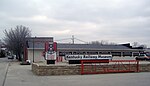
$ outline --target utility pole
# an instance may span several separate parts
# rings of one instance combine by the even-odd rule
[[[34,52],[35,40],[36,36],[35,39],[33,36],[33,64],[34,62]]]
[[[74,45],[74,39],[75,39],[73,34],[72,37],[72,42]]]

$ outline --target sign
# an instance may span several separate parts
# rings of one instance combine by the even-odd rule
[[[57,48],[57,44],[55,43],[54,45],[54,42],[46,42],[45,44],[45,48],[46,56],[45,54],[46,60],[56,60],[56,50],[58,50],[54,48]]]
[[[56,60],[56,52],[52,54],[45,53],[47,54],[46,57],[47,55],[46,60]]]
[[[112,55],[65,55],[65,59],[68,60],[90,60],[103,59],[107,59],[111,60],[112,59]]]

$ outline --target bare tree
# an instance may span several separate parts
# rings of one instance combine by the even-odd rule
[[[133,47],[141,47],[145,49],[147,48],[147,45],[145,44],[141,44],[137,42],[134,42],[132,43]]]
[[[101,45],[105,45],[109,43],[108,42],[103,40],[99,41],[92,41],[91,44]]]
[[[26,27],[21,25],[19,26],[20,25],[16,26],[13,30],[12,27],[8,32],[5,28],[4,32],[5,36],[4,41],[6,44],[8,49],[12,51],[13,51],[14,55],[15,53],[16,55],[17,56],[19,61],[23,60],[21,58],[22,53],[23,55],[23,47],[24,41],[26,37],[30,37],[31,35],[31,30],[30,32],[29,28]]]
[[[145,44],[143,44],[138,47],[143,47],[143,49],[146,49],[147,47],[147,45]]]
[[[138,47],[139,45],[139,43],[138,42],[134,42],[132,43],[133,47]]]
[[[101,40],[100,43],[102,45],[109,45],[108,41],[104,40]]]
[[[94,44],[101,45],[116,45],[116,43],[110,42],[109,44],[109,42],[105,40],[100,40],[102,41],[94,41],[90,42],[90,44]]]
[[[95,44],[98,45],[96,44],[100,45],[100,42],[98,41],[93,41],[89,43],[91,44]]]

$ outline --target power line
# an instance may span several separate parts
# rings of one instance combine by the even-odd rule
[[[72,35],[72,38],[67,38],[56,40],[54,41],[61,41],[68,40],[72,40],[72,44],[76,43],[75,42],[75,39],[79,41],[87,44],[88,42],[82,40],[74,37],[74,35]]]
[[[81,42],[83,42],[87,44],[88,43],[84,41],[77,38],[74,38],[77,40]]]
[[[72,37],[72,42],[74,45],[74,39],[75,39],[73,34]]]
[[[72,38],[66,38],[57,40],[54,41],[59,41],[68,40],[69,39],[70,40]]]

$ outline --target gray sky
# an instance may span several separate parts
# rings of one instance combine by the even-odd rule
[[[0,38],[4,37],[3,30],[13,28],[17,25],[23,25],[30,28],[32,32],[32,36],[52,36],[56,39],[55,40],[72,37],[70,36],[72,35],[76,35],[74,36],[87,42],[96,40],[100,41],[101,40],[106,40],[110,42],[121,43],[134,42],[138,42],[141,44],[145,44],[149,46],[150,46],[150,0],[0,0],[0,34],[1,34]]]

